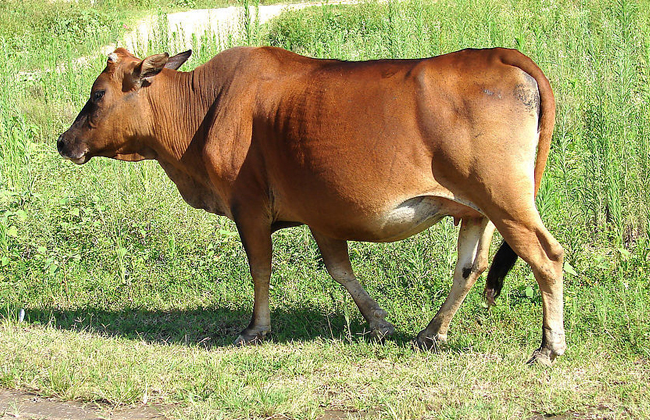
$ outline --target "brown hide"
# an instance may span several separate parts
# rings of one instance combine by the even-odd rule
[[[548,363],[565,350],[562,311],[562,249],[544,227],[533,204],[549,151],[555,112],[554,97],[547,79],[532,61],[513,49],[467,50],[427,59],[354,62],[311,59],[275,47],[228,49],[189,73],[175,71],[190,55],[156,55],[141,61],[122,48],[111,55],[107,66],[93,86],[91,97],[72,127],[58,139],[59,153],[79,164],[96,155],[126,160],[157,159],[190,205],[234,219],[246,250],[255,286],[255,303],[252,322],[237,340],[240,344],[256,341],[270,331],[268,299],[271,253],[270,233],[279,228],[306,223],[313,232],[330,274],[349,290],[373,330],[380,335],[392,333],[394,327],[383,318],[387,315],[355,280],[347,254],[347,240],[396,241],[422,231],[446,215],[462,221],[458,246],[459,258],[450,295],[427,328],[418,335],[418,343],[425,347],[444,341],[450,321],[471,286],[486,267],[490,240],[496,226],[513,252],[532,266],[544,300],[543,340],[533,359]]]

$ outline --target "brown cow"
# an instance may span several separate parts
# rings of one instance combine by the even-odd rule
[[[511,49],[466,50],[428,59],[351,62],[307,58],[275,47],[228,49],[189,73],[176,71],[190,55],[191,51],[172,57],[162,53],[140,60],[122,48],[115,51],[93,85],[90,98],[70,128],[58,140],[59,154],[81,165],[96,155],[129,161],[156,159],[191,206],[234,219],[249,260],[255,295],[252,321],[235,342],[242,345],[261,339],[271,331],[268,294],[271,265],[271,233],[278,229],[304,224],[311,229],[330,275],[350,292],[371,329],[381,337],[395,330],[385,319],[386,314],[355,279],[348,257],[347,240],[379,242],[400,240],[420,232],[447,215],[461,221],[457,261],[451,292],[430,324],[418,334],[417,343],[426,348],[446,340],[449,323],[478,276],[486,269],[489,246],[495,226],[506,240],[495,257],[486,285],[486,296],[490,302],[499,294],[504,277],[519,255],[531,266],[541,291],[544,311],[542,344],[531,360],[549,363],[564,352],[562,261],[563,249],[543,225],[534,202],[548,155],[555,116],[554,97],[547,78],[529,58]]]

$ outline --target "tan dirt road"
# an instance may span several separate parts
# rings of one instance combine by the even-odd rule
[[[109,406],[95,403],[63,402],[38,396],[27,392],[11,390],[0,390],[0,420],[20,419],[25,420],[154,420],[165,420],[162,408],[150,405],[138,407],[123,407],[113,408]]]

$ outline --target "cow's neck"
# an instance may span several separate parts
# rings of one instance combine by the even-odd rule
[[[152,147],[156,152],[158,162],[177,186],[182,196],[191,206],[219,214],[228,214],[222,195],[217,187],[211,183],[203,157],[203,149],[209,124],[209,110],[215,103],[220,91],[217,81],[210,81],[211,86],[203,86],[204,80],[195,80],[199,75],[195,72],[177,72],[165,70],[151,86],[151,99],[153,142]]]
[[[210,107],[215,101],[219,93],[219,86],[215,84],[214,89],[210,89],[206,86],[199,86],[196,72],[178,72],[166,70],[156,77],[155,83],[151,87],[149,97],[152,113],[151,117],[154,142],[153,147],[162,159],[172,162],[195,164],[194,159],[200,159],[200,154],[205,137],[202,125]]]

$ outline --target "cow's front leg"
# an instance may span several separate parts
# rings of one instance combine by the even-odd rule
[[[254,285],[254,304],[252,318],[248,327],[241,332],[234,344],[239,345],[254,344],[259,342],[271,332],[269,301],[269,284],[271,272],[272,246],[270,225],[263,223],[254,223],[249,220],[236,222],[239,233],[246,252]]]
[[[338,282],[346,288],[354,300],[363,316],[368,323],[372,334],[377,337],[382,338],[385,336],[393,334],[395,329],[393,325],[384,319],[388,313],[380,307],[375,300],[370,297],[357,280],[354,275],[349,258],[347,242],[343,240],[339,240],[333,239],[312,230],[312,233],[318,245],[326,267],[330,275]]]

